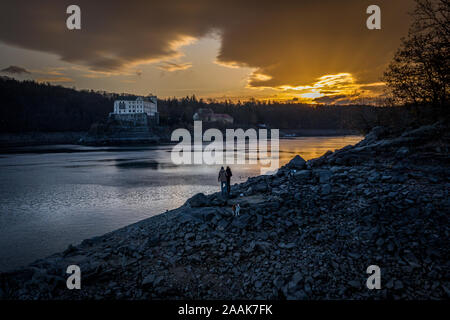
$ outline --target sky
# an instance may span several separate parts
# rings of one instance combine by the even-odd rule
[[[314,103],[340,104],[375,101],[382,93],[384,86],[380,78],[399,46],[401,37],[406,36],[410,20],[408,13],[414,8],[414,0],[298,0],[294,1],[212,0],[130,0],[126,1],[52,0],[29,1],[19,0],[3,0],[0,5],[0,73],[21,80],[28,79],[71,87],[141,95],[154,94],[161,98],[191,96],[216,99],[247,100],[253,98],[261,100],[296,101]],[[69,30],[66,26],[66,8],[73,3],[81,8],[81,30]],[[367,6],[377,4],[381,10],[381,30],[369,30],[366,26]]]

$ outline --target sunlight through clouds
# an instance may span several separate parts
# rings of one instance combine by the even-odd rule
[[[73,79],[72,87],[144,94],[150,90],[162,97],[194,95],[200,97],[232,99],[290,100],[314,103],[341,101],[352,101],[361,97],[372,97],[380,94],[383,85],[379,83],[383,70],[395,51],[409,24],[407,13],[414,0],[379,0],[384,9],[382,29],[376,32],[368,31],[364,23],[366,4],[360,0],[328,1],[324,11],[322,2],[315,1],[292,1],[285,5],[274,2],[260,2],[257,7],[249,2],[211,1],[201,0],[192,2],[159,0],[137,2],[131,6],[128,2],[99,0],[100,1],[78,0],[77,5],[90,14],[83,15],[83,28],[76,32],[68,30],[60,20],[61,12],[66,12],[64,2],[18,0],[5,3],[4,10],[0,10],[0,18],[8,22],[8,28],[0,28],[0,59],[6,68],[10,65],[31,69],[42,69],[63,66],[67,68],[63,77]],[[19,78],[52,78],[59,75],[15,74]],[[148,12],[155,12],[156,7],[158,13],[149,17]]]
[[[277,88],[284,93],[285,97],[290,99],[294,97],[301,98],[304,102],[313,103],[321,103],[318,98],[327,97],[334,97],[340,99],[346,98],[351,101],[363,96],[368,98],[376,96],[379,92],[371,92],[371,88],[376,88],[384,86],[384,83],[380,82],[365,84],[358,84],[352,74],[348,73],[335,74],[325,75],[317,79],[317,81],[310,85],[293,86],[285,85]],[[332,101],[329,99],[322,99],[322,101]]]

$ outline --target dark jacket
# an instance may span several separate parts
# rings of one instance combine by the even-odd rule
[[[218,178],[218,181],[222,182],[226,182],[227,178],[226,171],[224,170],[220,170]]]
[[[231,169],[229,168],[227,168],[226,171],[226,177],[228,181],[231,179],[232,175]]]

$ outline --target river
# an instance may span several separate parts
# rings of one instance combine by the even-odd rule
[[[76,244],[87,238],[99,235],[180,206],[191,196],[199,192],[208,193],[218,192],[217,174],[220,166],[194,165],[174,165],[171,160],[171,151],[173,146],[135,147],[90,147],[71,145],[57,145],[53,146],[18,148],[14,154],[0,154],[0,272],[16,268],[56,252],[64,250],[69,244]],[[334,150],[360,141],[362,136],[341,136],[339,137],[307,137],[287,139],[280,139],[279,163],[281,167],[298,153],[306,160],[321,156],[328,150]],[[248,177],[260,175],[260,165],[231,165],[233,173],[232,183],[244,182]]]

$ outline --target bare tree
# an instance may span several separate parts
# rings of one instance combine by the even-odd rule
[[[448,103],[449,87],[448,88],[449,72],[450,12],[450,0],[416,0],[416,8],[412,13],[413,21],[407,37],[402,39],[401,45],[394,57],[383,77],[396,102],[400,104],[429,105],[442,108]]]

